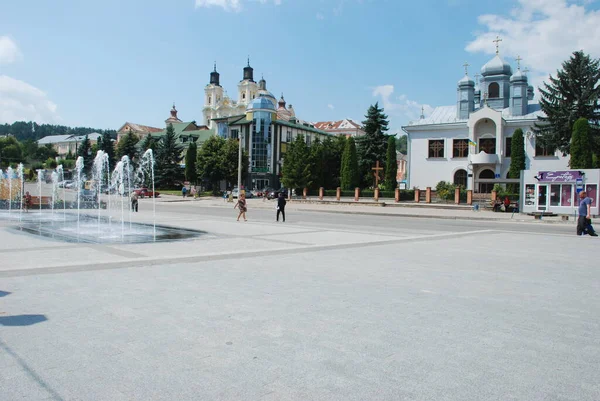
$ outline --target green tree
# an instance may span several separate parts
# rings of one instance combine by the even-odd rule
[[[135,159],[137,152],[136,146],[139,140],[139,138],[130,130],[126,135],[121,138],[117,145],[117,156],[120,160],[123,156],[127,155],[132,162]]]
[[[198,176],[204,180],[208,181],[212,185],[213,192],[217,192],[219,188],[218,183],[225,178],[224,158],[222,156],[222,152],[225,145],[225,141],[223,138],[216,136],[212,136],[202,144],[198,151],[196,165]]]
[[[396,138],[393,136],[388,136],[388,144],[386,157],[385,176],[385,189],[389,191],[394,190],[397,186],[397,179],[396,181],[398,166],[397,167],[396,146]]]
[[[328,189],[334,189],[340,186],[341,166],[342,155],[346,146],[346,137],[343,135],[333,137],[327,137],[323,142],[323,156],[325,165],[324,170],[324,182],[323,186]]]
[[[346,145],[342,156],[340,178],[340,185],[343,190],[349,190],[353,189],[359,185],[359,169],[356,146],[353,136],[346,140]]]
[[[311,178],[311,188],[317,189],[325,186],[327,171],[327,163],[325,151],[325,147],[318,137],[314,141],[309,149],[310,155],[310,160],[312,177]]]
[[[176,136],[172,124],[167,125],[166,134],[163,136],[158,145],[156,155],[155,176],[157,185],[167,188],[172,188],[183,179],[183,170],[180,165],[182,149],[176,142]]]
[[[93,164],[94,156],[92,153],[92,148],[91,143],[87,135],[85,135],[84,140],[78,145],[76,153],[77,157],[83,157],[84,165],[84,170],[83,170],[87,177],[91,177],[91,169]]]
[[[284,157],[284,161],[282,169],[282,176],[281,180],[284,186],[290,189],[302,189],[311,185],[311,172],[309,160],[310,156],[310,152],[307,146],[303,135],[298,135],[295,140],[289,144],[288,149]]]
[[[397,150],[401,153],[406,155],[407,153],[407,144],[408,136],[406,135],[401,135],[400,137],[396,139],[396,150]]]
[[[235,139],[226,139],[223,146],[221,154],[224,177],[229,187],[237,185],[239,157],[239,141]],[[242,156],[242,175],[241,173],[242,182],[244,182],[247,176],[249,165],[249,158],[247,152],[243,149]]]
[[[520,178],[520,174],[522,170],[525,170],[526,166],[525,154],[524,145],[524,137],[522,129],[518,127],[515,131],[512,136],[511,145],[511,161],[509,171],[509,178],[516,179]],[[518,192],[519,184],[509,184],[508,188],[510,192],[514,193]]]
[[[22,151],[21,147],[19,143],[15,137],[7,137],[5,138],[0,138],[0,165],[4,166],[13,165],[23,161],[22,155]]]
[[[148,150],[148,149],[152,149],[152,150],[155,155],[157,147],[157,142],[155,138],[151,135],[149,134],[144,137],[140,144],[140,149],[144,152]]]
[[[388,131],[388,116],[384,114],[384,109],[378,107],[378,103],[370,106],[363,122],[365,134],[357,139],[359,164],[361,170],[361,174],[364,186],[369,186],[373,184],[373,179],[372,168],[378,161],[382,162],[385,160],[387,145],[387,138],[384,132]]]
[[[571,141],[571,148],[570,167],[574,169],[584,169],[593,168],[593,157],[591,149],[591,145],[589,136],[590,128],[588,121],[584,118],[579,118],[574,125]]]
[[[562,69],[557,71],[556,77],[549,76],[549,83],[544,83],[543,88],[539,89],[541,94],[540,105],[545,115],[538,117],[539,121],[534,128],[537,137],[545,146],[558,149],[565,154],[570,154],[571,138],[575,122],[580,118],[586,118],[592,126],[590,133],[591,140],[594,144],[596,153],[598,152],[598,131],[597,127],[600,120],[600,61],[592,59],[582,51],[575,51],[570,59],[562,63]]]
[[[196,143],[192,141],[189,145],[186,152],[185,161],[185,179],[190,182],[196,184],[197,178],[196,164],[197,152],[197,147]]]
[[[108,156],[109,162],[109,166],[114,166],[116,161],[115,148],[113,140],[108,132],[104,132],[98,141],[98,150],[103,150]]]

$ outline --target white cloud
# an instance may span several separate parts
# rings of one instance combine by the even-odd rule
[[[22,55],[18,47],[14,41],[10,37],[6,36],[0,36],[0,64],[9,64],[17,61],[21,59]]]
[[[327,107],[332,110],[336,108],[331,104],[328,104]]]
[[[409,121],[418,119],[421,116],[422,109],[425,116],[429,115],[434,108],[427,104],[422,104],[409,99],[405,94],[400,95],[394,98],[393,95],[395,89],[394,85],[388,84],[373,88],[372,95],[381,99],[380,106],[384,108],[384,112],[391,118],[394,117],[400,120],[400,125],[404,125]],[[391,124],[396,126],[399,124]]]
[[[240,12],[243,8],[243,3],[250,0],[196,0],[195,4],[196,8],[205,7],[222,7],[225,11]],[[258,2],[262,4],[271,3],[275,5],[281,5],[282,0],[258,0]]]
[[[518,5],[512,9],[509,16],[487,14],[478,17],[478,22],[485,27],[485,31],[477,33],[476,38],[466,46],[466,51],[495,54],[495,47],[493,41],[497,35],[501,37],[500,55],[516,58],[519,54],[523,59],[522,65],[531,69],[530,79],[536,87],[551,74],[555,74],[556,70],[561,68],[561,63],[569,58],[574,50],[583,50],[596,59],[600,54],[600,11],[586,10],[584,5],[575,4],[565,0],[518,0]]]
[[[46,93],[35,87],[22,81],[4,75],[0,75],[0,123],[11,123],[15,121],[35,121],[39,123],[54,123],[60,121],[57,111],[57,105],[48,99]]]

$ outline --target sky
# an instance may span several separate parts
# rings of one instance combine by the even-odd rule
[[[495,37],[500,36],[499,54],[516,69],[516,58],[520,55],[522,68],[528,67],[530,82],[538,88],[575,50],[583,50],[595,58],[600,58],[600,6],[597,1],[537,0],[450,0],[436,1],[364,0],[114,0],[92,1],[70,0],[0,0],[0,124],[21,120],[118,130],[126,121],[162,128],[174,102],[182,120],[203,122],[204,91],[215,61],[224,88],[232,98],[237,99],[237,86],[248,57],[257,81],[263,75],[270,91],[293,105],[299,118],[313,122],[350,118],[361,122],[369,106],[378,101],[390,118],[390,133],[401,133],[402,126],[439,106],[455,104],[457,83],[464,75],[465,62],[471,77],[495,55]]]

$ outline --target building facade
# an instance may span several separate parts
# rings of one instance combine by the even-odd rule
[[[440,181],[449,181],[479,193],[489,193],[495,184],[519,183],[518,179],[508,179],[511,157],[511,142],[513,134],[517,128],[523,129],[525,140],[526,170],[566,170],[569,159],[553,149],[545,149],[537,140],[532,130],[542,112],[538,103],[534,101],[533,87],[529,85],[527,75],[518,67],[514,74],[511,66],[501,58],[497,51],[495,57],[481,68],[481,80],[477,84],[469,77],[465,65],[465,75],[457,84],[457,100],[455,105],[438,107],[426,118],[422,115],[419,120],[413,121],[402,128],[408,135],[408,151],[407,186],[420,188],[433,187]]]
[[[81,136],[73,135],[49,135],[38,140],[38,146],[44,146],[50,144],[57,153],[59,157],[66,157],[70,153],[74,156],[76,154],[79,146],[85,139],[85,135]],[[98,139],[102,135],[98,133],[92,133],[87,136],[91,146],[97,144]]]

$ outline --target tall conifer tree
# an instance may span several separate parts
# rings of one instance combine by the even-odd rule
[[[593,159],[589,135],[590,129],[588,121],[584,118],[580,118],[575,122],[571,142],[570,167],[574,169],[586,169],[593,168]]]
[[[393,136],[388,136],[388,144],[386,157],[385,174],[385,184],[386,190],[394,190],[397,186],[397,179],[396,181],[398,166],[397,167],[396,146],[396,138]]]

